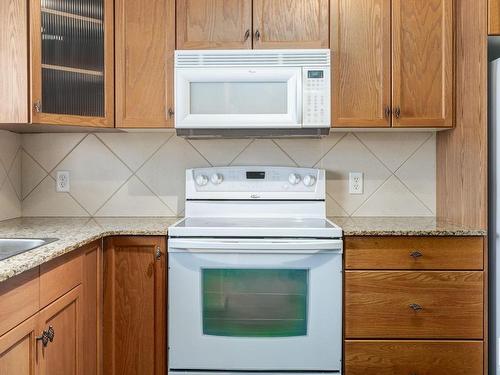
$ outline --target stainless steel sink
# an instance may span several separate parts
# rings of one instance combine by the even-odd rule
[[[47,244],[59,240],[55,238],[0,238],[0,260],[3,260],[12,256],[34,249]]]

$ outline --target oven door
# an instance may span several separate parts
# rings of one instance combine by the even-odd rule
[[[302,122],[302,69],[295,67],[265,68],[226,67],[222,68],[177,68],[175,76],[175,128],[261,128],[300,127]]]
[[[342,292],[342,241],[323,239],[301,240],[295,239],[170,239],[169,240],[169,321],[169,371],[184,370],[270,371],[341,371]]]

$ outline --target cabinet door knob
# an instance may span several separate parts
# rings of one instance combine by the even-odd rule
[[[37,342],[38,341],[42,341],[43,347],[47,347],[49,341],[49,337],[47,331],[44,330],[41,335],[41,336],[36,337]]]
[[[250,29],[247,29],[244,36],[244,41],[247,41],[250,36]]]
[[[53,342],[55,336],[55,332],[52,326],[49,326],[48,331],[47,329],[47,333],[48,339],[51,341],[49,342]]]
[[[421,305],[414,303],[410,304],[409,307],[413,310],[417,312],[423,310],[423,307]]]
[[[167,112],[169,119],[172,119],[174,117],[175,113],[173,109],[171,108],[169,108]]]
[[[391,112],[391,110],[390,106],[386,106],[384,111],[385,115],[386,118],[390,118],[392,110]]]
[[[401,110],[399,106],[397,106],[394,111],[394,112],[396,119],[399,119],[401,115]]]
[[[259,30],[256,30],[255,33],[255,38],[257,41],[260,40],[260,35],[261,37]]]
[[[38,100],[34,102],[33,107],[33,108],[36,113],[40,113],[41,111],[41,102],[42,101]]]
[[[416,259],[423,256],[423,255],[420,251],[416,250],[412,252],[411,251],[410,256],[413,257],[415,259]]]
[[[155,253],[155,259],[157,260],[161,259],[162,253],[160,247],[157,247]]]

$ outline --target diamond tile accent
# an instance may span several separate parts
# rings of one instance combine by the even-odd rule
[[[22,212],[23,216],[70,216],[68,217],[90,216],[68,193],[58,193],[55,189],[55,181],[51,176],[47,176],[33,191],[23,202],[22,207]]]
[[[348,134],[339,142],[333,148],[316,166],[326,169],[327,177],[327,191],[341,206],[349,215],[359,208],[366,199],[379,187],[387,180],[391,173],[354,135]],[[364,172],[364,189],[363,194],[357,195],[351,195],[348,191],[348,180],[349,172]]]
[[[433,213],[418,200],[395,176],[391,176],[359,209],[354,212],[353,216],[433,216]]]
[[[327,216],[333,216],[338,217],[349,216],[345,210],[329,195],[327,193],[326,198],[326,212]]]
[[[21,163],[22,185],[22,195],[23,199],[26,198],[29,193],[47,176],[47,172],[30,156],[23,150],[22,152]]]
[[[278,145],[271,140],[267,139],[257,139],[252,142],[230,165],[266,165],[270,164],[278,166],[296,166],[295,162],[278,147]]]
[[[436,186],[435,182],[436,176],[436,137],[434,133],[395,173],[401,181],[407,187],[435,214],[436,209]]]
[[[132,174],[129,168],[124,164],[95,136],[91,134],[82,141],[56,168],[58,170],[65,170],[70,172],[70,180],[71,194],[89,213],[94,214],[111,196]],[[55,178],[56,173],[55,169],[51,176]]]
[[[130,216],[175,216],[174,212],[164,203],[134,175],[132,178],[118,190],[104,206],[99,209],[95,216],[111,217]]]
[[[120,159],[134,171],[135,171],[165,142],[174,135],[172,133],[125,133],[121,134],[109,133],[96,134],[113,152],[117,154]]]
[[[22,212],[21,209],[21,202],[18,197],[14,188],[9,179],[5,179],[4,183],[0,188],[0,220],[4,220],[12,218],[20,217]]]
[[[427,132],[419,132],[415,133],[411,132],[391,133],[391,134],[380,132],[362,132],[356,133],[356,137],[362,141],[391,171],[396,171],[406,159],[420,147],[429,137],[431,133]]]
[[[21,138],[19,134],[17,134],[7,131],[0,130],[0,161],[3,165],[6,171],[8,172],[20,147]]]
[[[252,141],[249,139],[216,139],[214,140],[189,140],[192,146],[196,149],[214,166],[225,166],[231,163]]]
[[[178,137],[172,137],[169,141],[158,150],[150,160],[137,172],[137,176],[156,194],[162,199],[175,214],[179,214],[184,210],[185,184],[185,170],[189,168],[200,167],[206,167],[210,164],[192,147],[190,143],[183,139]]]
[[[49,173],[87,134],[81,133],[54,133],[47,134],[43,133],[41,134],[24,134],[22,138],[22,145],[24,150],[30,155]]]
[[[21,163],[22,151],[20,147],[13,161],[8,173],[8,177],[14,189],[19,201],[22,196],[21,188],[22,190],[22,184],[21,177],[22,179],[21,170]]]
[[[319,162],[322,157],[347,134],[343,133],[331,133],[329,136],[317,139],[277,139],[275,142],[294,160],[297,165],[304,167],[312,167]]]

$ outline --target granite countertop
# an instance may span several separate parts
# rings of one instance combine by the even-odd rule
[[[115,235],[166,235],[169,226],[180,219],[175,217],[147,218],[23,218],[8,220],[0,222],[0,238],[58,238],[59,240],[29,251],[11,257],[0,261],[0,282],[47,262],[55,258],[103,237]]]
[[[166,235],[169,226],[180,219],[175,217],[139,218],[23,218],[8,220],[0,222],[0,237],[7,238],[56,238],[60,240],[0,261],[0,282],[40,265],[62,255],[103,237],[115,235]],[[338,217],[330,217],[331,220],[342,228],[345,236],[380,235],[416,235],[423,236],[427,235],[452,236],[482,236],[487,234],[486,230],[471,229],[445,222],[432,217],[358,217],[354,218]]]
[[[434,217],[329,217],[329,219],[343,229],[344,236],[402,236],[406,235],[411,236],[483,236],[487,235],[487,230],[469,228],[451,223]]]

